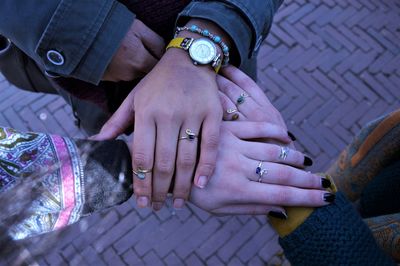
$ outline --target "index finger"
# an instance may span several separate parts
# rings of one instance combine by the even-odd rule
[[[113,139],[124,133],[127,128],[134,123],[134,107],[133,103],[134,95],[134,91],[132,91],[128,97],[124,101],[114,114],[111,117],[103,126],[101,130],[98,134],[91,137],[90,139],[99,141],[104,140]]]
[[[218,150],[218,146],[220,133],[220,127],[222,120],[222,114],[219,116],[215,116],[211,115],[206,118],[203,123],[201,139],[200,154],[200,158],[199,163],[196,170],[194,181],[197,187],[204,188],[207,184],[209,179],[213,173],[215,168]]]

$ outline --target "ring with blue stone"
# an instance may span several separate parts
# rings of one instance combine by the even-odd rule
[[[262,182],[263,175],[267,173],[268,172],[267,169],[262,168],[263,161],[260,161],[257,167],[256,168],[256,173],[259,177],[258,182],[262,183],[260,182]]]
[[[190,141],[194,141],[198,136],[193,132],[191,131],[193,130],[187,129],[185,131],[186,136],[182,136],[178,139],[181,140],[186,139]]]
[[[132,170],[135,175],[141,180],[144,180],[146,176],[146,174],[151,172],[153,170],[149,169],[142,169],[138,168],[135,172],[135,170]]]
[[[245,98],[250,97],[247,93],[243,92],[244,93],[241,93],[236,102],[237,102],[238,105],[243,104],[245,102]]]

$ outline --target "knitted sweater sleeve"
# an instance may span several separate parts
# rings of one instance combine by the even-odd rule
[[[336,194],[336,202],[330,205],[316,209],[298,228],[288,235],[280,239],[279,241],[292,265],[391,265],[395,265],[377,245],[369,229],[353,207],[341,192]]]

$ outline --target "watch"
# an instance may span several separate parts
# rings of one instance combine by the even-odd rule
[[[187,38],[177,37],[172,40],[169,44],[166,49],[173,48],[179,48],[188,51],[190,57],[195,65],[205,65],[210,64],[214,69],[217,74],[222,64],[221,58],[221,54],[218,53],[216,45],[211,41],[205,38],[193,39],[195,38]]]

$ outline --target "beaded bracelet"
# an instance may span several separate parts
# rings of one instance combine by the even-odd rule
[[[221,37],[217,35],[215,35],[211,33],[206,29],[203,30],[196,25],[192,25],[189,27],[186,26],[182,27],[178,27],[177,26],[174,38],[175,37],[182,31],[188,31],[199,34],[205,37],[207,37],[215,43],[219,45],[221,47],[224,57],[223,61],[222,66],[226,66],[229,62],[229,47],[223,42]]]

